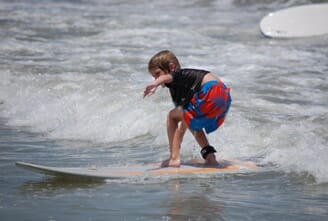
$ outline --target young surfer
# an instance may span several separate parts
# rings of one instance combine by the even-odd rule
[[[231,101],[230,92],[230,88],[226,87],[220,79],[212,73],[208,71],[195,69],[182,69],[176,56],[171,51],[165,50],[154,55],[150,60],[148,64],[148,70],[155,79],[144,89],[144,97],[153,95],[159,85],[169,88],[172,99],[175,106],[167,115],[167,133],[169,142],[170,158],[162,162],[162,166],[166,167],[170,166],[177,167],[181,166],[180,155],[180,147],[185,133],[188,127],[201,148],[201,155],[209,165],[214,166],[218,165],[215,155],[216,150],[209,143],[205,133],[211,133],[220,127],[224,121],[230,106]]]

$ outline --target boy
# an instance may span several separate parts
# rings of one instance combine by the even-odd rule
[[[209,143],[205,133],[210,133],[216,130],[223,123],[230,106],[231,101],[230,92],[230,88],[226,87],[220,79],[212,73],[208,71],[193,69],[181,69],[179,62],[175,55],[167,49],[158,53],[151,58],[148,64],[148,69],[155,80],[147,86],[144,91],[144,97],[154,94],[158,86],[168,87],[175,107],[168,113],[167,120],[167,133],[169,142],[170,158],[161,163],[164,168],[169,166],[178,167],[181,165],[180,156],[180,146],[187,128],[189,128],[201,148],[201,154],[207,164],[211,166],[219,166],[214,153],[217,151]]]

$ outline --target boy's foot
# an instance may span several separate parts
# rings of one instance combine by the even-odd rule
[[[163,161],[161,165],[161,167],[180,167],[181,165],[181,163],[180,159],[174,160],[170,159],[166,159],[168,160]]]
[[[216,159],[216,157],[214,153],[209,153],[211,154],[208,154],[205,161],[207,165],[216,167],[220,165],[219,164]]]

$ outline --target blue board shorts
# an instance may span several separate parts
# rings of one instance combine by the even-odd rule
[[[213,80],[205,83],[201,88],[201,90],[195,93],[189,104],[183,107],[183,117],[185,122],[191,129],[195,131],[199,131],[205,129],[206,133],[210,133],[214,131],[220,127],[224,121],[231,104],[230,88],[226,87],[222,81]]]

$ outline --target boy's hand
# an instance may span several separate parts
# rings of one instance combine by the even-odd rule
[[[157,89],[157,85],[151,84],[149,85],[145,88],[143,97],[145,98],[146,96],[150,96],[155,93],[156,89]]]

